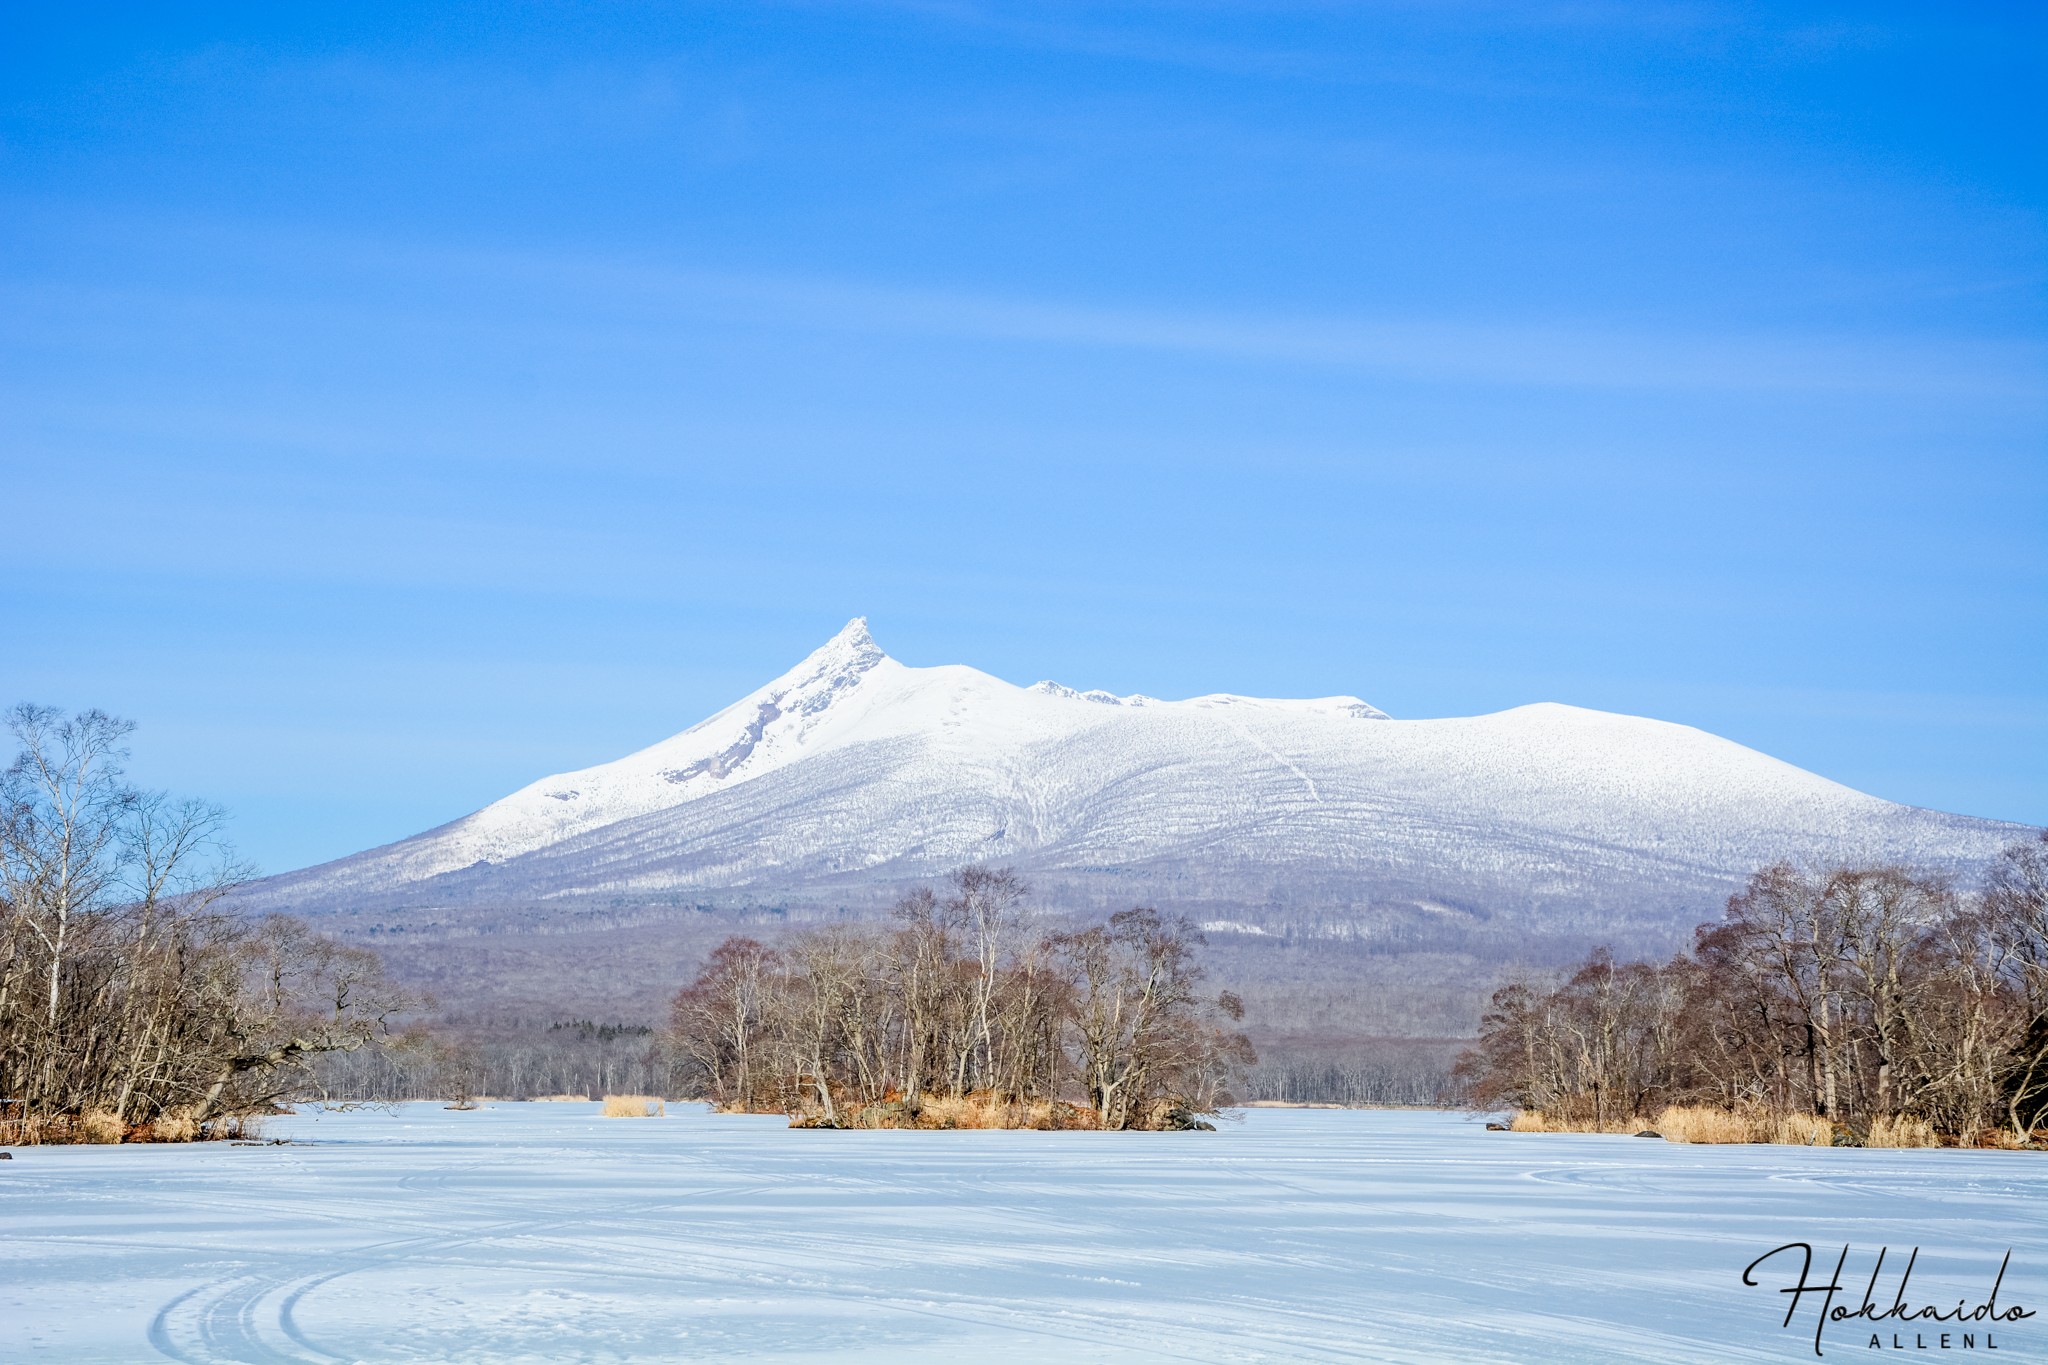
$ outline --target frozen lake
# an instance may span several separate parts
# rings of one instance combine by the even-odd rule
[[[1914,1300],[1982,1299],[2007,1248],[2014,1254],[1998,1302],[2048,1308],[2048,1157],[2025,1153],[1684,1147],[1630,1138],[1486,1133],[1466,1115],[1259,1109],[1215,1134],[790,1132],[778,1118],[712,1117],[691,1105],[663,1120],[603,1119],[592,1104],[504,1104],[477,1111],[309,1112],[270,1124],[294,1145],[20,1149],[0,1167],[0,1359],[11,1361],[591,1361],[628,1359],[1720,1361],[1813,1359],[1811,1312],[1783,1330],[1784,1297],[1739,1283],[1743,1266],[1780,1243],[1810,1241],[1833,1261],[1849,1242],[1854,1306],[1877,1248],[1921,1249]],[[2003,1361],[2048,1358],[2048,1315],[1994,1328]],[[1830,1328],[1826,1356],[1866,1358],[1870,1329]]]

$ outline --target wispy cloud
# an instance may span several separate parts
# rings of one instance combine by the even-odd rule
[[[1897,335],[1872,337],[1631,329],[1584,325],[1406,317],[1319,317],[1184,310],[1042,299],[839,280],[699,271],[620,261],[491,253],[457,256],[461,269],[552,282],[682,313],[708,313],[760,324],[911,336],[1135,351],[1342,370],[1416,381],[1579,389],[1865,394],[1979,399],[2037,407],[2048,397],[2048,348],[2025,341]]]
[[[431,245],[255,225],[187,222],[150,225],[158,245],[179,237],[205,253],[227,252],[299,278],[324,277],[323,308],[349,307],[349,280],[361,281],[364,309],[401,308],[390,292],[416,280],[425,289],[468,288],[487,292],[489,327],[543,334],[625,326],[654,333],[701,324],[1148,354],[1333,371],[1418,383],[1586,391],[1868,396],[1874,400],[1965,401],[2035,417],[2048,411],[2048,346],[2034,339],[1892,330],[1857,334],[1612,325],[1597,319],[1536,322],[1513,318],[1339,315],[1217,310],[1042,297],[853,279],[705,269],[640,258]],[[41,298],[47,287],[15,280],[8,292]],[[135,223],[106,224],[102,230],[122,238],[141,230]],[[164,286],[148,291],[163,304]]]

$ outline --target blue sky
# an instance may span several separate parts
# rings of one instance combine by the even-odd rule
[[[17,9],[0,56],[0,698],[102,706],[138,719],[137,775],[230,805],[243,848],[270,871],[348,852],[450,819],[544,773],[608,759],[684,727],[785,668],[857,613],[898,658],[1154,695],[1356,693],[1400,716],[1466,714],[1551,699],[1693,723],[1884,797],[1976,814],[2048,822],[2048,120],[2048,26],[2031,7],[1155,3],[1131,5],[684,5]]]

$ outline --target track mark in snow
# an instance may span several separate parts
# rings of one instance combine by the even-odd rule
[[[1323,799],[1313,779],[1292,760],[1250,732],[1234,719],[1225,717],[1224,723],[1249,744],[1261,751],[1292,773],[1303,785],[1312,801],[1319,805],[1323,803]]]
[[[182,1294],[165,1304],[153,1318],[148,1333],[149,1344],[163,1356],[192,1365],[220,1365],[223,1361],[244,1365],[303,1365],[348,1359],[312,1345],[285,1328],[279,1331],[310,1352],[310,1356],[276,1348],[266,1338],[266,1328],[278,1325],[279,1309],[266,1304],[289,1279],[282,1282],[262,1274],[233,1274]],[[330,1277],[300,1275],[299,1280],[314,1281]]]

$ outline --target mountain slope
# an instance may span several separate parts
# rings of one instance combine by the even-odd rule
[[[259,885],[256,899],[300,908],[714,902],[724,897],[870,900],[884,887],[974,861],[1016,865],[1052,896],[1081,904],[1145,898],[1222,909],[1247,933],[1282,927],[1345,935],[1383,932],[1388,925],[1482,921],[1589,929],[1616,918],[1691,922],[1758,865],[1779,857],[1883,859],[1967,872],[2026,829],[1887,803],[1690,727],[1548,703],[1470,718],[1400,722],[1353,697],[1277,701],[1222,695],[1173,702],[1073,690],[1050,682],[1023,689],[967,667],[910,668],[886,656],[857,619],[786,675],[683,733],[612,763],[547,778],[435,831]]]

